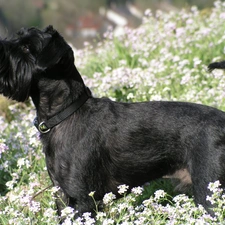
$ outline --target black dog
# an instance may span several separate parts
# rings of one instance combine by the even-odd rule
[[[80,215],[84,212],[89,211],[93,212],[94,204],[88,193],[95,190],[95,200],[101,200],[106,192],[112,192],[117,193],[117,185],[126,184],[130,187],[138,186],[148,181],[185,170],[191,176],[187,180],[192,183],[194,196],[196,204],[201,204],[207,209],[212,206],[206,200],[206,196],[210,194],[207,188],[209,182],[219,180],[225,188],[225,113],[216,109],[202,105],[179,102],[158,102],[124,103],[114,102],[106,98],[94,98],[85,86],[81,77],[74,64],[73,51],[56,30],[49,26],[43,31],[35,28],[21,29],[17,38],[10,40],[0,40],[0,93],[15,100],[23,102],[31,96],[37,111],[37,118],[35,123],[40,132],[47,164],[48,171],[53,183],[61,188],[64,203],[77,209]],[[64,204],[58,201],[59,214]]]

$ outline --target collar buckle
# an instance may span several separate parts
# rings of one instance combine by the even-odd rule
[[[49,133],[48,132],[52,129],[48,128],[48,127],[44,121],[43,121],[39,124],[38,125],[38,130],[43,134]]]
[[[44,121],[40,123],[38,122],[38,118],[36,117],[33,122],[33,123],[40,133],[44,134],[49,132],[51,130],[46,124]]]

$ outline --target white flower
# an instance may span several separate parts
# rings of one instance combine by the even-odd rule
[[[83,224],[83,219],[80,217],[78,217],[73,224],[78,225],[83,225],[84,223]]]
[[[166,196],[166,192],[163,190],[158,190],[154,193],[155,195],[154,199],[157,200],[161,199],[159,198],[164,198]]]
[[[129,99],[133,99],[134,98],[134,94],[133,93],[129,93],[127,96],[128,101]]]
[[[90,197],[94,197],[95,191],[93,191],[89,193],[89,195]]]
[[[125,203],[121,203],[117,205],[118,211],[120,213],[125,210],[128,209],[129,205],[128,203],[124,202]]]
[[[0,143],[0,157],[1,159],[1,154],[5,152],[5,151],[9,149],[8,146],[3,143]]]
[[[216,182],[210,182],[208,186],[208,189],[213,192],[216,192],[221,185],[219,181],[214,181]]]
[[[29,204],[29,208],[31,212],[35,213],[39,211],[40,211],[40,202],[32,201],[30,201]]]
[[[123,221],[121,225],[130,225],[130,223],[125,221],[124,223]]]
[[[209,196],[208,197],[207,195],[206,200],[209,201],[212,205],[215,204],[215,199],[213,197]]]
[[[65,207],[61,212],[61,216],[64,217],[72,218],[74,215],[74,209],[73,208],[68,206],[69,207]]]
[[[151,9],[146,9],[144,13],[146,15],[144,16],[149,16],[150,18],[151,14],[152,16]]]
[[[124,185],[119,185],[118,188],[119,189],[118,192],[121,196],[122,195],[126,193],[129,188],[129,187],[130,186],[126,185],[122,184]]]
[[[51,208],[47,208],[44,212],[44,217],[51,218],[53,218],[55,214],[55,210],[54,210]]]
[[[99,220],[103,220],[104,218],[105,216],[106,218],[106,213],[102,212],[98,212],[96,216],[96,219]]]
[[[115,198],[116,200],[116,196],[111,192],[106,194],[105,194],[103,198],[103,203],[107,205],[107,204],[111,203]]]
[[[28,160],[25,158],[20,158],[19,160],[18,158],[17,165],[19,168],[20,168],[24,166],[26,166],[26,168],[29,168],[30,167],[30,163],[29,160]]]
[[[147,207],[151,206],[153,203],[153,199],[151,198],[148,199],[143,201],[144,206]]]
[[[139,186],[140,187],[136,187],[132,188],[131,192],[138,196],[139,195],[141,195],[142,194],[144,189],[143,188]]]
[[[6,181],[6,185],[9,190],[12,190],[14,186],[14,184],[17,182],[14,180],[12,180],[7,182]]]
[[[102,224],[105,225],[112,225],[116,222],[112,219],[105,219]]]
[[[94,220],[91,216],[91,213],[87,212],[85,214],[84,212],[82,216],[85,220],[85,223],[83,224],[88,225],[94,225],[95,223],[95,218]]]
[[[72,223],[71,218],[66,218],[62,224],[63,225],[72,225]]]
[[[104,69],[104,73],[107,73],[112,70],[112,68],[108,66],[107,65]]]
[[[193,60],[194,64],[194,67],[199,66],[197,65],[201,64],[202,61],[198,58],[196,56]]]
[[[56,186],[54,186],[54,188],[53,186],[51,190],[52,194],[54,194],[59,191],[60,187]]]
[[[188,202],[189,199],[187,195],[183,194],[180,194],[176,196],[173,198],[174,203],[175,201],[177,205],[178,205],[183,202],[184,204],[184,202]]]

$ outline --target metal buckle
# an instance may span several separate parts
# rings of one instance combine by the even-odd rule
[[[51,129],[47,127],[47,126],[44,121],[42,122],[38,125],[38,129],[40,132],[44,134],[49,132]]]

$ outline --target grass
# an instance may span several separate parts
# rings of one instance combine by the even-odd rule
[[[223,71],[215,71],[210,74],[207,70],[207,66],[210,62],[224,59],[225,27],[225,3],[217,1],[214,8],[200,11],[196,7],[178,12],[164,13],[159,11],[153,16],[150,10],[146,10],[142,25],[134,30],[127,28],[123,36],[114,37],[110,29],[105,35],[105,40],[99,43],[96,49],[87,43],[85,49],[75,51],[75,64],[81,72],[87,86],[91,88],[95,96],[106,96],[118,101],[134,102],[138,101],[155,100],[189,101],[213,106],[225,111],[225,79]],[[32,123],[35,113],[34,107],[30,104],[22,105],[8,102],[0,98],[0,128],[0,224],[4,225],[13,224],[36,224],[41,225],[58,224],[58,218],[54,201],[55,187],[50,187],[51,183],[46,170],[45,160],[37,132]],[[87,212],[81,219],[73,220],[74,211],[67,206],[63,212],[66,218],[64,225],[71,224],[121,224],[125,225],[132,224],[224,224],[225,212],[225,196],[222,192],[218,182],[208,185],[213,194],[206,199],[215,204],[216,218],[210,217],[201,206],[194,205],[192,196],[187,196],[174,192],[169,182],[160,180],[151,183],[143,189],[139,187],[133,190],[131,195],[127,195],[125,186],[119,187],[118,192],[123,190],[124,198],[115,201],[112,193],[108,193],[104,199],[104,211],[97,212],[97,216],[94,220]],[[89,195],[94,200],[94,192]]]

